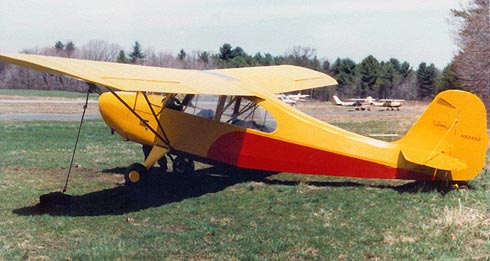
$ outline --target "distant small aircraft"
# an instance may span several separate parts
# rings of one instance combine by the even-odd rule
[[[279,100],[283,101],[283,102],[292,106],[295,106],[297,102],[297,100],[289,98],[287,95],[283,94],[280,94],[276,95]]]
[[[309,95],[301,94],[301,92],[297,93],[299,94],[277,94],[276,96],[282,101],[292,106],[297,105],[295,104],[299,101],[304,102]]]
[[[364,100],[360,101],[362,100],[352,99],[352,100],[347,102],[340,100],[339,96],[333,95],[334,104],[340,106],[351,106],[355,107],[355,110],[360,110],[365,111],[363,110],[368,110],[370,109],[362,105]]]
[[[368,96],[365,100],[364,98],[364,103],[374,106],[379,107],[386,107],[386,110],[393,110],[395,109],[400,110],[401,105],[402,107],[402,102],[405,100],[399,99],[384,99],[376,100],[370,96]]]
[[[98,85],[106,87],[110,91],[99,95],[99,106],[103,121],[125,140],[137,142],[150,148],[144,164],[136,163],[128,167],[125,177],[127,185],[138,184],[147,178],[149,168],[167,155],[172,160],[174,173],[192,173],[195,160],[211,164],[267,171],[370,178],[398,179],[457,182],[469,180],[478,175],[484,165],[488,145],[486,109],[480,99],[471,93],[457,90],[446,91],[439,94],[404,137],[397,141],[387,142],[353,133],[312,118],[279,100],[276,94],[336,85],[336,81],[326,74],[296,66],[279,66],[210,70],[201,71],[172,69],[22,54],[0,55],[0,61],[11,63],[48,73],[62,74],[86,81],[91,86]]]
[[[396,99],[384,99],[376,100],[370,96],[366,98],[362,99],[351,99],[350,98],[348,102],[341,101],[338,97],[339,96],[334,95],[333,97],[334,101],[334,104],[342,106],[355,106],[357,110],[358,108],[362,108],[362,110],[366,110],[364,109],[370,110],[369,108],[364,107],[364,105],[367,105],[379,107],[386,107],[388,111],[389,110],[393,110],[395,109],[400,110],[401,105],[404,100]]]
[[[291,94],[285,95],[287,98],[292,100],[299,101],[303,102],[306,101],[306,97],[307,99],[310,95],[305,94],[301,94],[301,91],[296,94]]]

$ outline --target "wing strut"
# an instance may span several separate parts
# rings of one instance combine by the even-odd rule
[[[107,88],[131,113],[135,116],[154,134],[171,150],[172,148],[171,144],[164,132],[162,127],[157,118],[157,120],[159,127],[164,135],[164,136],[160,135],[160,133],[149,125],[146,120],[142,117],[129,105],[112,89],[111,88]],[[150,107],[155,118],[157,117],[157,116],[154,111],[149,102],[146,95],[144,95],[145,98],[148,103],[149,107]]]
[[[158,119],[157,115],[152,107],[147,95],[145,94],[147,93],[142,93],[147,103],[147,104],[151,111],[157,123],[159,128],[161,131],[165,139],[162,139],[159,137],[165,144],[170,150],[171,148],[170,142],[168,138],[168,137],[165,132],[160,120]],[[165,105],[162,109],[162,111],[166,108]]]

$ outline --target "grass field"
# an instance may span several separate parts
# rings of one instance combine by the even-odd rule
[[[376,259],[487,259],[490,255],[490,174],[483,173],[470,183],[471,189],[444,191],[437,187],[404,181],[364,180],[288,174],[284,173],[273,175],[220,170],[201,165],[197,175],[189,177],[161,173],[157,168],[152,169],[151,183],[142,191],[131,191],[122,185],[124,168],[131,163],[142,160],[141,148],[136,144],[121,141],[117,135],[112,136],[108,128],[102,121],[87,121],[84,126],[68,191],[70,204],[41,208],[38,203],[40,195],[62,190],[78,125],[76,122],[0,122],[0,190],[2,197],[0,201],[0,260],[146,260],[179,259],[252,260],[316,259],[353,260]],[[364,134],[377,133],[405,133],[411,122],[390,120],[362,122],[337,122],[336,125]]]

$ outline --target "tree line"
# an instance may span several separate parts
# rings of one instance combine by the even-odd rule
[[[92,40],[78,48],[71,40],[65,43],[58,41],[52,46],[39,49],[24,49],[22,53],[60,56],[64,57],[172,68],[193,69],[233,68],[251,66],[265,66],[286,64],[302,66],[326,73],[336,78],[339,84],[334,90],[325,88],[309,91],[314,98],[327,100],[333,92],[342,97],[356,97],[363,98],[370,96],[377,98],[401,98],[411,100],[432,99],[438,92],[448,89],[464,89],[476,93],[490,103],[490,15],[489,0],[473,0],[469,6],[460,10],[451,10],[453,19],[458,21],[456,42],[461,50],[441,72],[433,63],[422,62],[415,68],[406,61],[401,61],[396,58],[381,61],[370,55],[358,63],[349,58],[338,58],[333,61],[319,59],[315,49],[310,47],[295,46],[283,55],[275,56],[267,52],[263,53],[248,54],[242,47],[224,43],[216,52],[208,51],[196,51],[188,52],[182,49],[175,54],[167,51],[156,51],[150,48],[144,49],[137,40],[128,51],[123,50],[119,44],[101,40]],[[30,71],[19,67],[0,64],[0,88],[58,89],[84,91],[87,87],[82,83],[68,78]]]
[[[189,53],[182,49],[176,54],[162,51],[155,51],[149,48],[144,49],[137,40],[129,51],[122,50],[119,44],[113,43],[103,40],[92,40],[78,48],[71,40],[65,43],[58,41],[52,46],[39,49],[25,49],[21,53],[47,55],[74,58],[162,67],[188,69],[202,69],[233,68],[255,66],[266,66],[288,64],[306,67],[329,74],[337,79],[338,85],[335,90],[338,95],[347,97],[362,97],[371,96],[379,98],[389,98],[402,97],[407,99],[428,98],[436,93],[438,80],[442,75],[433,64],[427,66],[425,62],[421,64],[416,72],[407,61],[401,62],[395,58],[385,61],[379,61],[371,54],[358,64],[349,58],[338,58],[332,63],[327,60],[319,60],[315,48],[296,46],[281,56],[258,52],[252,55],[248,54],[243,48],[226,43],[219,47],[216,53],[209,51],[194,51]],[[86,88],[84,84],[65,77],[46,74],[18,67],[3,64],[0,68],[0,88],[11,88],[71,90],[82,91]],[[329,89],[312,90],[310,94],[319,99],[328,99],[333,92]]]

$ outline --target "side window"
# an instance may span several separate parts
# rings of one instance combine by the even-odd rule
[[[269,133],[274,131],[276,128],[276,121],[269,112],[257,104],[254,97],[227,96],[205,95],[189,95],[184,98],[182,103],[184,110],[184,112],[189,114],[245,128],[249,128]]]
[[[230,96],[226,101],[220,121],[223,122],[241,127],[255,129],[260,131],[269,133],[274,131],[276,128],[276,122],[270,113],[262,107],[257,104],[254,99],[246,97]]]
[[[218,106],[219,100],[219,96],[207,95],[189,95],[184,98],[184,102],[187,104],[184,104],[184,112],[193,115],[209,119],[214,119],[216,114],[216,110]]]

